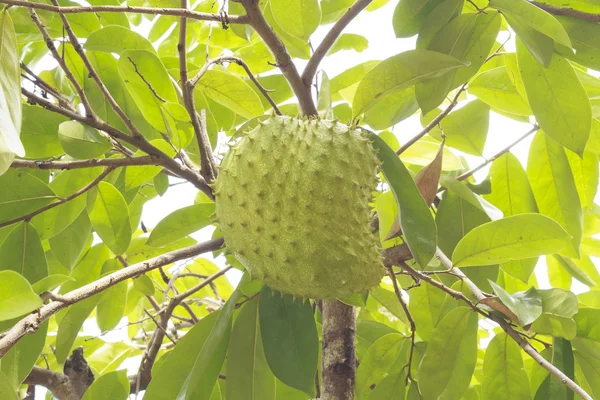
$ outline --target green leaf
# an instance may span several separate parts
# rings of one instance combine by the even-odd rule
[[[363,36],[356,34],[349,33],[345,33],[340,35],[338,39],[334,43],[326,55],[331,55],[337,52],[345,50],[353,50],[357,52],[362,52],[368,48],[369,41]]]
[[[418,370],[419,379],[428,384],[420,385],[423,400],[433,400],[441,398],[452,400],[459,400],[468,387],[477,361],[477,314],[465,307],[458,307],[449,312],[440,322],[434,331]]]
[[[176,210],[162,219],[152,231],[146,245],[157,247],[163,246],[176,240],[182,238],[207,226],[212,222],[210,217],[214,214],[215,207],[214,203],[202,203],[189,206]]]
[[[425,341],[429,341],[438,321],[445,298],[445,294],[431,285],[421,285],[410,290],[410,295],[409,310],[416,324],[418,335]]]
[[[484,71],[478,74],[468,85],[468,92],[476,96],[480,100],[486,103],[495,109],[508,113],[527,116],[532,115],[532,112],[527,102],[519,93],[515,85],[511,80],[505,66],[499,67]]]
[[[400,223],[401,228],[407,243],[418,264],[424,268],[432,258],[436,250],[436,225],[427,205],[421,196],[411,175],[395,153],[380,137],[372,134],[371,139],[374,146],[379,152],[379,157],[383,164],[381,168],[391,188],[398,203]]]
[[[92,227],[87,213],[85,211],[80,214],[78,218],[60,233],[49,240],[50,248],[57,260],[70,271],[83,251],[90,235],[92,231]]]
[[[406,373],[402,371],[392,373],[387,376],[377,384],[377,385],[370,393],[368,400],[393,400],[404,399],[406,386]]]
[[[25,149],[25,154],[27,158],[39,159],[58,156],[63,154],[63,150],[60,144],[57,133],[60,124],[68,120],[68,118],[40,107],[23,104],[23,118],[21,132],[21,140]]]
[[[32,285],[33,290],[36,294],[40,294],[44,292],[50,291],[56,288],[65,282],[71,281],[75,280],[69,276],[65,275],[58,274],[54,274],[46,277],[37,282]]]
[[[16,272],[23,276],[32,284],[36,283],[48,275],[48,269],[43,247],[38,234],[34,227],[29,223],[23,222],[16,226],[5,239],[0,248],[0,260],[3,260],[0,264],[0,270],[11,270]]]
[[[579,265],[569,258],[556,254],[551,257],[556,259],[561,267],[569,273],[570,275],[586,285],[592,287],[596,286],[596,283]]]
[[[91,207],[88,203],[89,218],[94,229],[103,241],[115,254],[120,255],[126,251],[131,240],[131,229],[129,219],[129,213],[127,204],[121,193],[112,185],[106,182],[100,182],[97,187],[96,192],[97,192],[95,201]]]
[[[137,290],[145,295],[149,296],[153,296],[155,293],[155,289],[154,284],[151,278],[145,274],[141,275],[133,280],[133,285]]]
[[[538,132],[534,138],[530,147],[527,168],[527,172],[540,213],[551,218],[560,224],[572,237],[568,246],[560,253],[569,256],[579,258],[583,226],[582,212],[575,182],[564,150],[559,144],[548,138],[542,132]]]
[[[545,67],[549,66],[554,53],[554,41],[549,37],[536,30],[528,24],[529,23],[516,15],[504,13],[504,16],[510,26],[517,34],[517,41],[521,40],[524,45],[538,62]]]
[[[127,301],[127,296],[128,282],[124,281],[116,284],[105,291],[97,305],[97,310],[96,321],[100,330],[105,332],[116,327],[124,314],[125,308]],[[116,271],[120,269],[120,262],[116,259],[109,259],[104,263],[101,274],[104,275]]]
[[[445,136],[445,145],[456,149],[466,153],[478,156],[483,156],[483,149],[485,145],[489,126],[490,109],[488,105],[479,100],[475,100],[468,103],[461,108],[449,114],[440,124]],[[435,110],[436,112],[427,114],[421,125],[426,125],[434,119],[440,113]],[[440,130],[431,130],[430,135],[441,141],[442,137]]]
[[[374,129],[385,129],[402,121],[414,114],[419,108],[415,95],[414,86],[409,88],[383,96],[380,100],[375,103],[364,115],[364,121]]]
[[[524,213],[532,213],[538,211],[534,196],[526,173],[518,158],[509,152],[496,159],[492,164],[489,174],[493,192],[483,197],[502,211],[505,216],[509,216]]]
[[[186,400],[190,399],[199,400],[208,399],[211,395],[212,389],[216,382],[220,371],[225,360],[228,345],[231,332],[233,311],[237,301],[241,295],[240,291],[236,290],[230,297],[221,310],[213,327],[205,342],[195,358],[195,362],[184,383],[176,400]]]
[[[434,140],[421,139],[412,145],[402,153],[400,157],[403,162],[410,164],[421,166],[426,166],[434,160],[439,150],[440,144]],[[464,168],[461,161],[453,152],[444,147],[443,152],[442,171],[453,171]]]
[[[490,281],[490,284],[496,294],[505,306],[518,318],[518,322],[522,327],[530,324],[538,318],[542,313],[542,301],[541,297],[536,289],[532,287],[525,292],[519,292],[511,294],[507,293],[503,288],[494,282]]]
[[[404,337],[398,333],[390,333],[380,338],[370,346],[357,369],[356,374],[356,391],[358,399],[366,399],[369,395],[370,388],[374,385],[378,384],[390,370],[397,358],[404,342]]]
[[[600,70],[600,26],[596,23],[577,18],[565,16],[558,16],[556,17],[568,33],[575,52],[561,47],[557,47],[557,51],[562,55],[582,65],[596,70]]]
[[[475,228],[463,237],[454,250],[452,257],[454,265],[458,267],[481,265],[491,265],[508,261],[528,258],[553,253],[565,247],[568,243],[570,237],[558,223],[543,215],[530,213],[511,216],[484,224]]]
[[[589,339],[600,343],[600,309],[594,308],[581,307],[578,313],[574,315],[574,319],[577,324],[577,337],[582,338]]]
[[[271,0],[269,4],[274,17],[279,27],[289,34],[299,39],[308,40],[311,35],[319,25],[321,20],[321,9],[317,0]]]
[[[600,358],[594,356],[593,351],[594,349],[590,349],[591,346],[587,343],[583,346],[578,342],[576,345],[576,349],[574,352],[574,356],[578,366],[581,370],[583,375],[589,386],[591,391],[591,395],[597,398],[600,394]],[[578,382],[581,384],[581,379],[577,378]]]
[[[7,6],[0,13],[0,175],[4,174],[14,159],[15,155],[21,157],[25,156],[25,151],[20,139],[22,111],[21,106],[21,88],[19,58],[18,47],[15,29],[11,18],[7,11]]]
[[[501,264],[500,268],[509,275],[527,284],[536,266],[538,261],[538,257],[533,257],[520,260],[512,260]]]
[[[427,49],[436,35],[453,19],[459,15],[460,15],[464,4],[464,0],[447,0],[441,2],[425,19],[419,31],[416,46],[419,49]]]
[[[540,8],[532,4],[525,0],[490,0],[489,6],[495,8],[504,13],[518,18],[523,22],[557,42],[567,47],[571,47],[571,42],[568,34],[558,20],[553,16]]]
[[[0,185],[3,189],[0,193],[0,222],[8,221],[28,214],[52,202],[56,197],[52,190],[46,184],[36,177],[25,172],[12,169],[7,171],[4,175],[0,176]]]
[[[360,82],[365,75],[367,73],[380,63],[380,61],[366,61],[366,62],[356,65],[342,72],[334,77],[330,79],[330,88],[332,95],[342,90],[352,86]]]
[[[270,368],[278,379],[287,385],[300,390],[312,396],[314,392],[314,377],[317,369],[319,346],[317,331],[310,304],[299,300],[294,301],[291,295],[281,295],[272,291],[268,286],[264,285],[260,293],[259,309],[260,327],[266,359]]]
[[[84,323],[95,308],[101,297],[99,293],[69,307],[66,313],[60,321],[56,337],[56,349],[55,353],[57,361],[62,364],[70,354],[79,333]]]
[[[568,377],[574,380],[575,376],[574,369],[574,358],[571,343],[564,339],[555,337],[553,340],[552,364],[561,371]],[[534,398],[536,400],[544,400],[548,399],[557,400],[574,400],[574,392],[570,390],[567,386],[557,379],[549,375],[546,378],[538,389]]]
[[[496,334],[486,349],[483,367],[482,395],[484,399],[491,400],[502,400],[507,398],[508,395],[511,400],[531,400],[528,376],[523,364],[520,346],[503,332]]]
[[[31,371],[42,351],[45,343],[48,329],[48,322],[44,322],[40,326],[38,330],[21,338],[2,358],[0,365],[0,372],[3,372],[11,383],[13,387],[19,387]],[[2,390],[0,387],[0,395],[3,395]]]
[[[164,133],[169,132],[168,123],[165,119],[164,113],[162,105],[167,102],[178,103],[177,96],[166,69],[159,58],[153,53],[146,50],[128,50],[122,53],[118,61],[118,71],[125,84],[126,88],[140,110],[145,119],[156,129]]]
[[[543,68],[524,47],[521,42],[517,41],[517,50],[519,70],[526,90],[529,103],[538,123],[548,136],[569,149],[583,157],[583,152],[590,134],[592,116],[590,103],[586,92],[569,62],[555,53],[548,68]]]
[[[42,301],[33,291],[28,281],[21,275],[11,270],[0,271],[0,321],[4,321],[19,317],[28,313],[42,306]]]
[[[321,73],[321,80],[317,102],[317,109],[319,117],[326,119],[332,119],[332,109],[331,105],[332,103],[331,98],[330,81],[326,73],[323,70]]]
[[[543,313],[533,324],[531,328],[534,332],[555,336],[559,336],[571,341],[576,335],[577,327],[575,322],[572,318],[579,310],[577,297],[572,292],[557,288],[538,291],[542,300]]]
[[[245,81],[238,77],[229,73],[217,70],[208,70],[198,82],[196,90],[200,90],[208,97],[238,114],[246,118],[252,118],[263,114],[264,110],[258,95]]]
[[[120,54],[128,50],[145,50],[154,53],[155,51],[152,45],[148,40],[138,33],[126,27],[115,25],[110,25],[95,31],[90,34],[85,43],[84,48],[89,51],[95,51]]]
[[[248,399],[259,400],[275,400],[275,378],[268,365],[265,357],[259,323],[258,312],[258,298],[245,304],[239,314],[233,327],[231,339],[229,344],[226,377],[236,384],[226,386],[227,398],[231,400],[244,400]]]
[[[494,46],[501,24],[501,18],[497,12],[487,12],[489,13],[464,14],[454,19],[435,36],[428,48],[433,51],[449,55],[458,59],[465,63],[465,67],[451,71],[439,77],[417,84],[416,89],[416,97],[424,115],[434,109],[442,103],[451,89],[458,87],[478,72]]]
[[[443,0],[400,0],[394,11],[392,23],[396,37],[401,38],[411,37],[417,34],[426,18]]]
[[[126,370],[120,370],[104,374],[95,380],[85,393],[82,400],[125,400],[128,398],[130,390],[130,386]]]
[[[87,159],[99,157],[108,151],[112,147],[108,139],[95,129],[74,121],[67,121],[60,124],[58,134],[60,144],[67,154],[75,158],[82,159]]]
[[[427,79],[439,76],[451,70],[465,65],[455,58],[447,55],[427,50],[410,50],[394,56],[383,61],[365,75],[359,84],[353,102],[353,113],[355,117],[360,115],[370,108],[385,95],[394,93]]]
[[[16,390],[12,385],[10,381],[4,372],[0,371],[0,395],[2,395],[5,400],[19,400]]]
[[[566,152],[567,157],[569,162],[581,204],[584,210],[593,207],[595,197],[598,189],[599,175],[599,168],[598,157],[596,154],[585,151],[582,158],[572,152]]]

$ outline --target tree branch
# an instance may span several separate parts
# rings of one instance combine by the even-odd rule
[[[337,21],[326,35],[309,60],[302,75],[302,79],[305,86],[310,88],[318,67],[320,63],[343,31],[350,22],[373,1],[371,0],[357,0],[338,21]]]
[[[252,26],[272,52],[275,58],[278,67],[289,83],[298,99],[299,104],[303,114],[307,116],[317,116],[317,112],[316,107],[311,95],[310,86],[305,85],[291,57],[283,43],[268,24],[263,15],[259,7],[257,0],[240,0],[246,10],[250,25]]]
[[[98,167],[103,166],[116,168],[118,167],[133,166],[156,165],[156,157],[152,156],[139,156],[141,157],[125,158],[126,157],[118,158],[95,159],[68,161],[57,161],[31,160],[15,159],[10,167],[13,168],[24,168],[42,170],[67,170]]]
[[[556,15],[573,17],[575,18],[592,22],[600,22],[600,14],[590,13],[585,12],[581,11],[571,8],[555,6],[551,5],[541,2],[535,1],[531,1],[531,3],[541,9],[551,14]]]
[[[116,168],[112,166],[109,166],[92,181],[88,184],[67,197],[62,198],[55,202],[49,204],[26,215],[19,217],[15,218],[11,220],[0,223],[0,228],[11,225],[18,222],[23,221],[28,221],[35,216],[44,212],[50,209],[54,208],[71,200],[83,194],[88,191],[94,187],[111,172]]]
[[[57,312],[73,304],[88,298],[109,288],[124,280],[134,278],[162,266],[184,259],[196,256],[203,253],[219,249],[225,243],[222,237],[167,253],[108,274],[91,283],[62,295],[65,300],[64,302],[53,302],[43,306],[22,319],[7,332],[5,336],[0,339],[0,358],[4,356],[23,336],[36,331],[41,323]]]
[[[207,21],[224,22],[223,16],[219,14],[206,13],[189,10],[184,10],[180,8],[158,8],[146,7],[124,6],[101,5],[99,6],[73,6],[65,7],[52,5],[24,0],[0,0],[0,4],[5,4],[15,6],[20,6],[48,11],[63,14],[92,13],[125,13],[123,12],[131,13],[157,15],[184,16],[194,20]],[[227,15],[227,23],[238,24],[245,24],[249,23],[247,16]]]

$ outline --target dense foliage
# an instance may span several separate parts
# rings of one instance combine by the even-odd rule
[[[123,399],[140,394],[147,400],[345,399],[554,400],[600,397],[600,290],[599,256],[600,206],[595,203],[599,181],[600,127],[600,0],[281,0],[198,1],[176,0],[91,0],[87,2],[0,0],[0,215],[0,399],[36,399],[36,391],[61,400]],[[275,114],[299,117],[308,125],[316,119],[341,121],[376,150],[378,160],[359,163],[323,138],[318,147],[331,162],[317,165],[336,169],[331,182],[299,172],[300,185],[247,173],[239,188],[234,175],[227,189],[235,192],[236,209],[247,185],[255,196],[250,205],[260,207],[259,193],[281,196],[321,184],[319,193],[339,196],[334,205],[317,203],[319,251],[304,260],[332,259],[327,247],[353,232],[340,257],[356,269],[373,259],[371,234],[380,246],[383,266],[364,265],[386,276],[367,293],[320,301],[281,294],[248,274],[227,246],[215,217],[215,181],[226,149]],[[373,45],[363,35],[342,32],[361,13],[377,14],[381,24],[391,24],[397,38],[415,38],[413,48],[380,61],[360,58],[331,79],[319,66],[336,52],[361,52]],[[352,180],[374,182],[364,165],[380,164],[369,224],[349,225],[357,204],[350,204],[345,215],[341,199],[359,199]],[[303,216],[268,226],[287,250],[312,216],[308,203],[325,200],[303,192],[298,197]],[[185,185],[190,195],[187,207],[167,210],[157,226],[146,227],[147,203],[174,190],[174,185]],[[276,173],[287,136],[281,134],[279,143],[251,156]],[[523,129],[506,148],[490,131],[491,120]],[[397,123],[420,119],[422,131],[398,134]],[[255,210],[245,215],[240,210],[226,216],[227,222],[259,217]],[[260,232],[245,237],[242,229],[237,237],[262,243]],[[338,292],[330,278],[318,292]],[[529,155],[517,157],[511,150],[518,145]],[[281,257],[276,242],[264,247]],[[294,293],[307,294],[300,281]],[[277,264],[264,268],[276,274]]]

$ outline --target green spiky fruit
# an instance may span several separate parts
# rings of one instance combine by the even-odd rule
[[[334,121],[298,119],[278,116],[267,119],[241,139],[228,153],[222,162],[219,175],[215,185],[216,213],[227,247],[254,277],[260,279],[276,290],[299,297],[321,299],[343,297],[366,291],[379,283],[384,273],[378,245],[370,227],[371,211],[369,204],[377,184],[376,171],[378,160],[370,141],[359,131]]]

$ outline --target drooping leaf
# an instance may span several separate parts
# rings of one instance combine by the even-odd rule
[[[490,284],[501,301],[517,318],[516,322],[523,326],[529,325],[539,317],[542,313],[542,298],[536,289],[532,287],[525,292],[519,292],[510,294],[500,286],[494,282],[490,281]]]
[[[537,291],[541,297],[543,313],[533,324],[531,328],[534,331],[539,333],[562,337],[568,340],[575,338],[577,329],[576,324],[572,317],[577,313],[579,309],[577,299],[574,293],[558,288]]]
[[[455,58],[447,55],[427,50],[411,50],[399,54],[383,61],[365,75],[361,81],[354,96],[353,105],[353,115],[357,116],[363,113],[373,106],[383,96],[405,89],[421,81],[441,75],[450,70],[465,65]]]
[[[445,294],[430,285],[421,285],[410,290],[410,295],[409,310],[414,320],[417,327],[417,334],[425,341],[429,341],[434,330],[437,325],[438,321],[445,298]]]
[[[98,303],[96,319],[99,329],[103,332],[115,328],[123,316],[127,300],[127,292],[128,282],[124,281],[116,284],[105,291]],[[109,259],[104,263],[101,274],[104,275],[116,271],[120,268],[120,262],[116,259]]]
[[[147,244],[156,247],[163,246],[175,240],[180,239],[210,224],[211,222],[211,216],[214,212],[215,207],[214,203],[201,203],[179,209],[168,215],[163,220],[162,219],[152,231],[148,239]]]
[[[567,340],[556,337],[553,339],[552,364],[567,376],[573,380],[575,378],[574,365],[574,358],[571,343]],[[574,392],[570,390],[567,386],[557,379],[548,375],[536,392],[534,399],[537,400],[553,399],[560,400],[574,400]]]
[[[308,40],[311,35],[319,25],[321,20],[321,9],[317,0],[293,0],[289,1],[281,0],[271,0],[270,7],[274,17],[279,27],[289,34],[299,39]]]
[[[595,197],[598,189],[599,169],[598,157],[596,154],[585,151],[582,158],[572,152],[566,152],[573,176],[581,204],[583,210],[588,209],[593,206]]]
[[[428,383],[420,386],[423,400],[433,400],[443,398],[450,400],[459,400],[468,387],[477,361],[477,314],[465,307],[458,307],[449,312],[440,322],[433,332],[422,361],[418,370],[418,374],[421,380]]]
[[[287,385],[298,389],[310,395],[314,393],[314,378],[317,367],[318,357],[318,336],[310,304],[294,299],[289,295],[281,296],[265,285],[260,293],[259,311],[261,334],[267,363],[277,378]]]
[[[568,33],[575,52],[567,48],[565,49],[559,46],[557,50],[561,55],[587,67],[597,70],[600,69],[600,28],[597,23],[566,16],[556,16],[558,20]]]
[[[85,393],[82,400],[125,400],[129,397],[130,386],[126,370],[120,370],[105,374],[96,379]]]
[[[22,111],[21,106],[21,87],[18,47],[15,29],[11,18],[5,6],[0,13],[0,136],[0,175],[4,174],[14,159],[15,155],[21,157],[25,156],[25,151],[20,139]]]
[[[539,64],[521,42],[517,40],[517,52],[519,69],[527,95],[528,101],[539,125],[549,137],[583,157],[583,151],[590,135],[592,115],[590,102],[586,92],[569,62],[557,54],[553,55],[552,60],[547,68]]]
[[[561,254],[578,258],[583,229],[582,212],[576,187],[565,151],[559,144],[548,138],[540,131],[533,139],[529,152],[527,172],[536,201],[540,213],[551,218],[560,224],[572,237],[571,241]]]
[[[596,286],[596,282],[574,261],[571,259],[558,254],[552,256],[565,271],[567,271],[570,275],[586,285],[592,287]]]
[[[4,372],[0,371],[0,394],[7,400],[19,400],[16,390],[12,385],[9,379]]]
[[[38,234],[34,227],[29,223],[24,222],[17,225],[9,234],[0,247],[0,270],[11,270],[18,273],[27,279],[29,283],[34,284],[44,278],[48,275],[48,269],[43,247]]]
[[[52,253],[60,263],[70,271],[83,251],[90,235],[92,231],[92,227],[87,212],[84,211],[67,227],[54,237],[50,238],[49,242]]]
[[[443,0],[401,0],[396,7],[393,16],[392,23],[396,37],[410,37],[418,33],[425,19],[435,8]]]
[[[268,365],[265,357],[259,323],[258,308],[258,299],[254,299],[244,305],[234,324],[228,351],[228,359],[226,375],[230,381],[235,383],[226,387],[228,400],[244,400],[248,399],[257,400],[275,400],[275,378]]]
[[[419,31],[417,39],[416,47],[420,49],[427,49],[436,35],[453,19],[457,16],[460,15],[464,4],[464,0],[447,0],[439,3],[425,19]]]
[[[389,372],[397,358],[401,348],[404,343],[403,336],[398,333],[390,333],[380,338],[369,348],[356,371],[356,391],[358,399],[366,399],[369,395],[369,391],[372,385],[376,385],[384,378],[384,374]]]
[[[90,220],[93,227],[96,232],[104,242],[115,254],[119,255],[126,251],[131,240],[131,228],[129,220],[129,215],[128,206],[122,194],[112,185],[106,182],[100,182],[97,187],[97,194],[92,206],[90,207],[88,202],[88,211]]]
[[[392,149],[378,136],[372,134],[371,139],[375,147],[379,152],[379,157],[383,164],[381,168],[391,188],[398,203],[400,224],[408,245],[417,262],[423,267],[428,264],[436,250],[436,226],[428,206],[421,195],[407,169]]]
[[[505,399],[508,395],[512,400],[530,400],[531,396],[529,386],[529,381],[526,370],[524,369],[523,360],[519,346],[503,332],[494,336],[486,350],[483,367],[482,395],[484,399],[495,400]]]
[[[0,271],[0,321],[6,321],[26,314],[42,306],[42,301],[33,291],[28,281],[22,276],[16,272],[11,270]]]
[[[479,265],[491,265],[508,261],[528,258],[553,253],[562,249],[567,245],[570,237],[559,224],[549,218],[539,214],[519,214],[484,224],[470,231],[458,244],[454,250],[452,257],[454,265],[459,267]]]
[[[530,213],[537,212],[537,207],[533,193],[526,172],[517,157],[509,152],[496,159],[492,164],[489,175],[492,187],[491,193],[483,197],[502,211],[505,216],[509,216],[522,213]]]

